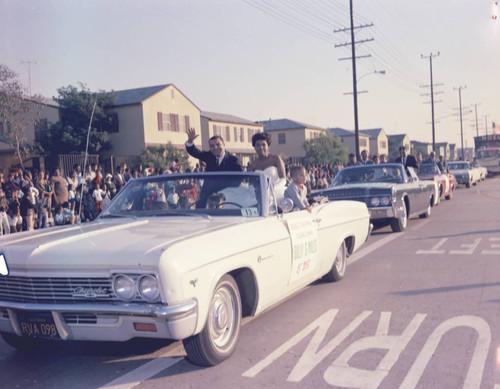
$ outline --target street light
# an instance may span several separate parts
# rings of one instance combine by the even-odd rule
[[[353,80],[353,92],[345,93],[343,94],[353,94],[354,111],[355,121],[355,150],[356,158],[358,159],[360,158],[359,141],[359,133],[358,116],[358,112],[357,95],[361,93],[367,93],[367,91],[363,91],[359,92],[357,90],[357,85],[362,78],[369,75],[374,74],[378,74],[385,75],[386,71],[384,70],[374,71],[366,73],[361,76],[357,78],[355,82]]]

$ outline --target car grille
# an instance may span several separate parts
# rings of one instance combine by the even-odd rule
[[[65,304],[70,303],[101,303],[106,302],[119,303],[122,301],[116,298],[112,290],[112,279],[108,278],[78,278],[14,277],[8,276],[6,277],[0,277],[0,301],[12,302],[31,303]],[[138,297],[137,302],[142,301]]]

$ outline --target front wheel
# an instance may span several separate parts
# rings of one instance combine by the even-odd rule
[[[346,269],[347,263],[347,251],[345,241],[343,241],[336,255],[334,262],[330,271],[324,276],[324,280],[329,282],[340,281],[344,277]]]
[[[232,354],[236,347],[240,332],[242,310],[240,294],[238,287],[233,277],[226,273],[219,281],[216,287],[210,303],[207,320],[204,328],[200,333],[183,340],[184,347],[187,353],[187,358],[191,363],[201,366],[212,366],[220,363],[226,359]]]
[[[453,188],[454,187],[450,188],[450,191],[448,195],[446,196],[445,197],[446,200],[451,200],[453,196]]]
[[[406,204],[403,200],[403,206],[402,214],[400,217],[394,218],[391,220],[390,225],[393,232],[401,232],[405,230],[407,226],[407,213]]]

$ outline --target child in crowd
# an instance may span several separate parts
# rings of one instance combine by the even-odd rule
[[[69,209],[73,211],[75,210],[76,197],[76,193],[72,184],[69,184],[68,187],[68,193]]]
[[[54,216],[54,220],[56,225],[59,225],[74,224],[74,220],[75,218],[73,212],[68,207],[68,203],[64,203],[63,205],[58,205],[56,209],[56,213]]]
[[[170,209],[174,209],[178,208],[178,204],[179,198],[178,194],[176,193],[176,189],[175,187],[171,187],[170,190],[170,192],[167,197],[167,203]]]
[[[292,166],[290,170],[290,174],[293,182],[289,185],[285,191],[285,197],[291,199],[294,204],[294,208],[301,210],[306,209],[311,213],[311,207],[307,199],[306,175],[306,171],[305,167],[301,166]]]

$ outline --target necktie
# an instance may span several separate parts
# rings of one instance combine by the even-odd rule
[[[220,165],[220,161],[218,156],[216,160],[217,162],[217,167],[221,166]]]

